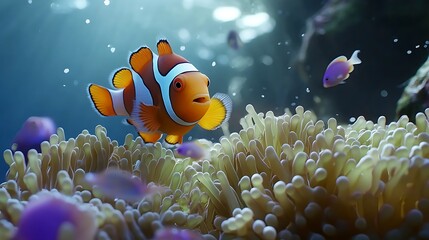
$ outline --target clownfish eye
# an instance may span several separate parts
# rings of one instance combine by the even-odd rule
[[[207,78],[207,88],[210,84],[210,79]]]
[[[179,78],[176,78],[173,82],[174,89],[177,91],[181,91],[183,89],[184,85],[183,81]]]

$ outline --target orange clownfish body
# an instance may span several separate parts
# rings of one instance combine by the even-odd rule
[[[125,68],[119,69],[114,75],[112,80],[115,90],[105,88],[95,84],[89,84],[89,95],[97,111],[104,116],[127,116],[127,121],[135,127],[144,141],[152,143],[157,141],[161,138],[163,133],[167,134],[165,141],[170,144],[182,143],[183,136],[197,124],[203,128],[209,130],[215,129],[228,120],[230,116],[232,105],[231,100],[227,94],[217,93],[211,99],[208,91],[209,79],[184,58],[174,53],[166,40],[160,40],[157,44],[159,57],[147,47],[142,47],[132,54],[129,60],[132,70]]]

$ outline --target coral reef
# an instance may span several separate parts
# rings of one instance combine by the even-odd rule
[[[179,158],[169,149],[163,148],[161,144],[145,145],[140,138],[127,135],[123,145],[107,137],[107,130],[97,125],[94,136],[85,130],[75,138],[66,140],[63,129],[59,128],[57,134],[52,135],[49,142],[42,142],[40,154],[31,149],[28,154],[28,165],[21,151],[13,154],[9,149],[4,152],[4,159],[10,167],[7,178],[0,189],[0,239],[8,239],[12,237],[29,198],[43,189],[60,192],[63,196],[75,199],[83,204],[93,205],[98,227],[96,239],[152,239],[160,229],[176,228],[193,230],[205,239],[382,239],[429,238],[429,161],[429,129],[428,120],[429,110],[417,114],[415,124],[404,115],[398,121],[387,124],[385,117],[380,117],[376,123],[360,117],[351,125],[341,126],[333,117],[326,122],[318,120],[315,115],[299,106],[293,115],[288,109],[283,116],[276,116],[271,112],[258,114],[250,104],[246,108],[248,114],[241,120],[242,130],[223,137],[211,147],[209,157],[194,162],[191,158]],[[127,202],[121,199],[110,199],[84,180],[85,173],[102,171],[107,168],[118,168],[128,171],[153,185],[167,186],[167,190],[135,202]]]

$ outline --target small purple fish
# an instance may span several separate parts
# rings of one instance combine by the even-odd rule
[[[94,213],[83,207],[78,205],[71,200],[64,196],[44,195],[42,194],[38,199],[30,200],[26,206],[19,220],[13,240],[54,240],[59,239],[60,230],[64,223],[71,224],[74,235],[72,239],[78,239],[87,240],[94,239],[97,229],[96,218]]]
[[[13,141],[12,150],[15,151],[21,151],[25,155],[27,154],[28,150],[33,149],[38,150],[36,151],[41,152],[40,145],[43,141],[47,141],[51,138],[49,137],[56,132],[56,126],[54,122],[51,118],[47,117],[40,117],[32,116],[26,120],[21,128],[16,135]]]
[[[227,36],[227,42],[229,46],[230,47],[235,50],[238,50],[243,44],[243,43],[240,37],[238,32],[234,30],[230,30]]]
[[[344,56],[341,56],[334,59],[328,66],[325,72],[323,79],[323,86],[326,88],[332,87],[341,84],[346,83],[344,82],[349,76],[349,75],[354,69],[353,65],[362,63],[361,62],[361,61],[358,57],[358,52],[359,54],[360,50],[355,50],[349,60]]]
[[[164,229],[159,229],[156,233],[153,239],[154,240],[164,240],[168,239],[181,240],[204,240],[203,236],[199,233],[191,230],[186,229],[172,228],[162,228]]]
[[[194,159],[199,160],[207,156],[207,152],[208,153],[204,146],[202,146],[202,144],[195,141],[191,141],[193,142],[186,142],[181,144],[176,148],[176,152],[180,155],[185,157],[189,157]]]
[[[85,180],[92,185],[96,185],[103,194],[110,198],[119,198],[131,202],[140,201],[148,192],[147,186],[144,181],[126,171],[121,170],[117,169],[108,169],[101,173],[87,173],[85,176]]]

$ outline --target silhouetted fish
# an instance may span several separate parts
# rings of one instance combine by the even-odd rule
[[[227,36],[227,43],[232,49],[237,50],[242,47],[243,43],[240,37],[238,32],[234,30],[230,30]]]

